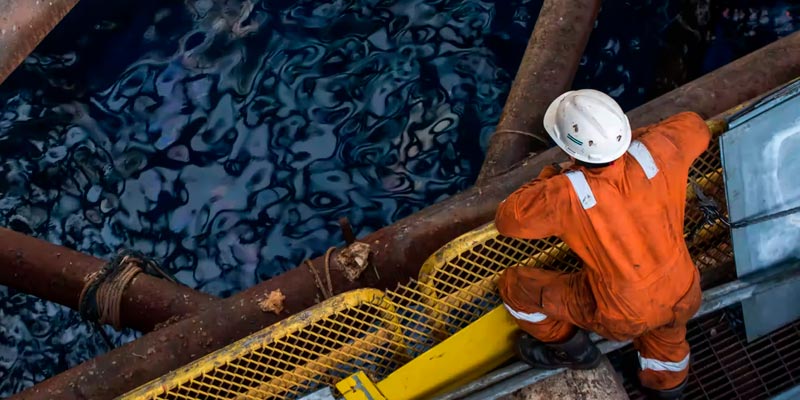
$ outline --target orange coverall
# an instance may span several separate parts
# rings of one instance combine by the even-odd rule
[[[583,260],[585,267],[578,273],[561,273],[523,266],[507,269],[497,283],[504,303],[521,328],[542,342],[559,342],[569,338],[576,326],[618,341],[632,339],[639,354],[641,384],[652,389],[670,389],[681,383],[688,375],[690,349],[686,337],[686,323],[699,308],[701,301],[699,274],[690,257],[683,235],[685,199],[689,166],[708,146],[711,135],[702,117],[689,112],[676,115],[657,124],[634,131],[631,150],[609,166],[601,168],[572,167],[565,173],[556,173],[555,168],[547,167],[538,178],[520,188],[500,205],[496,217],[496,228],[503,235],[527,240],[558,236]],[[567,174],[582,172],[588,187],[581,191]],[[644,163],[632,155],[633,147],[646,147]],[[595,197],[586,204],[586,192]]]

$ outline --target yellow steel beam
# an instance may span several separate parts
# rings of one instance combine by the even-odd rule
[[[346,400],[388,400],[380,391],[368,376],[362,371],[359,372],[342,380],[336,384],[336,387]]]
[[[441,343],[420,355],[378,383],[376,388],[389,400],[404,400],[428,398],[438,393],[444,392],[470,382],[498,367],[513,356],[513,337],[517,327],[515,322],[502,306],[494,309],[487,314]]]

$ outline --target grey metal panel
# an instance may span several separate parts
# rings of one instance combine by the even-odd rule
[[[732,229],[732,240],[736,264],[737,276],[742,277],[758,271],[788,262],[800,260],[800,226],[795,226],[789,219],[793,217],[798,219],[798,214],[784,219],[780,218],[763,222],[745,227]]]
[[[761,293],[742,301],[745,329],[748,341],[752,341],[784,326],[800,317],[800,285],[796,282],[790,282],[774,288],[767,292]]]
[[[762,108],[758,108],[742,116],[742,122],[721,137],[721,151],[737,275],[741,278],[760,271],[800,260],[800,214],[793,211],[800,205],[800,97],[797,90],[791,90],[771,100]],[[742,302],[747,338],[751,341],[800,317],[800,284],[795,282],[776,287]]]
[[[800,399],[800,385],[794,387],[771,398],[770,400],[793,400]]]
[[[780,104],[787,98],[800,94],[800,77],[790,83],[770,93],[757,102],[733,115],[729,123],[729,129],[732,129],[752,119],[761,114],[770,110],[775,106]]]
[[[800,259],[800,215],[794,214],[737,227],[736,225],[761,217],[786,211],[800,206],[800,95],[791,98],[726,133],[721,139],[722,152],[730,221],[734,227],[732,231],[738,276],[741,276],[794,259]]]

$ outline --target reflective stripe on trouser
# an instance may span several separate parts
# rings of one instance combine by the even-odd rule
[[[516,267],[505,270],[498,282],[498,289],[505,305],[522,329],[543,342],[560,342],[569,338],[576,326],[594,332],[613,340],[625,340],[633,338],[634,346],[638,350],[645,368],[640,371],[640,381],[644,386],[654,389],[671,389],[681,383],[688,373],[689,344],[686,340],[686,323],[699,307],[700,301],[699,275],[695,275],[694,287],[674,306],[675,320],[672,324],[649,330],[638,324],[619,320],[613,326],[599,323],[595,315],[596,303],[585,276],[582,272],[568,274],[527,267]],[[546,317],[540,320],[540,314]]]
[[[502,274],[498,282],[499,291],[506,307],[522,329],[543,342],[559,342],[568,338],[574,331],[574,325],[584,326],[575,319],[589,320],[589,314],[582,318],[573,318],[572,314],[595,309],[593,299],[581,274],[566,274],[532,268],[511,268]],[[585,300],[589,300],[591,304],[580,304]]]
[[[640,367],[639,376],[640,381],[644,386],[656,389],[671,389],[680,384],[688,375],[690,356],[690,349],[686,337],[686,324],[677,325],[671,327],[665,326],[647,332],[634,340],[634,346],[638,351]]]
[[[688,367],[690,356],[688,355],[678,362],[666,361],[643,357],[639,352],[638,356],[640,364],[640,369],[642,370],[663,371],[678,372],[682,371]]]

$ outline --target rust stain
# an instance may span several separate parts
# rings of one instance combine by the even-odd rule
[[[284,309],[284,301],[287,297],[281,292],[280,288],[276,290],[272,291],[264,298],[258,302],[258,305],[261,310],[265,312],[272,312],[277,315],[281,313]]]

